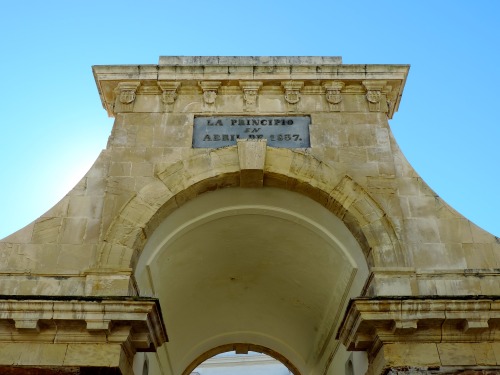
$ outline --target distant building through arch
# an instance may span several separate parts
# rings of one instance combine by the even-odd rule
[[[280,362],[269,356],[261,353],[251,352],[244,355],[239,355],[232,353],[227,353],[215,356],[205,361],[196,368],[191,374],[206,375],[215,375],[234,374],[234,373],[250,375],[257,374],[280,375],[292,375],[292,372]]]

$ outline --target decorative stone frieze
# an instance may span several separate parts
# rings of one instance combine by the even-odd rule
[[[341,92],[345,85],[342,81],[331,81],[329,82],[323,82],[323,86],[326,91],[326,96],[325,94],[326,99],[329,104],[330,111],[334,111],[337,112],[341,110],[342,95]]]
[[[132,112],[134,103],[136,98],[136,92],[140,85],[140,81],[131,81],[127,82],[120,82],[115,89],[116,98],[115,102],[114,111],[118,113],[121,112]]]
[[[218,90],[222,82],[218,81],[200,81],[199,84],[203,91],[203,100],[205,104],[207,109],[211,109],[215,102],[217,97]]]
[[[263,83],[259,81],[240,81],[239,84],[243,91],[244,107],[244,111],[254,111],[257,109],[258,101],[258,93]]]
[[[281,83],[285,91],[284,97],[286,102],[288,105],[288,111],[297,111],[297,105],[301,98],[300,91],[304,85],[304,81],[287,81]]]
[[[157,81],[172,82],[181,82],[183,95],[175,100],[175,109],[181,111],[191,108],[190,95],[198,93],[200,87],[208,92],[205,96],[209,103],[203,99],[201,111],[213,111],[216,105],[218,110],[229,112],[235,111],[232,95],[240,95],[242,88],[238,82],[267,82],[259,88],[256,98],[254,91],[248,94],[242,110],[252,112],[251,105],[254,96],[260,111],[272,113],[284,111],[294,111],[299,108],[303,111],[315,112],[319,110],[335,111],[338,106],[341,111],[356,112],[364,112],[369,110],[367,105],[358,96],[366,96],[366,88],[361,84],[362,80],[373,82],[384,82],[384,87],[391,86],[392,90],[387,98],[389,106],[387,110],[384,99],[380,109],[386,111],[388,118],[392,118],[399,105],[408,69],[407,65],[342,65],[337,58],[302,58],[292,59],[279,57],[275,58],[259,57],[246,58],[234,57],[224,59],[208,57],[184,58],[161,57],[158,65],[123,66],[118,71],[112,66],[94,66],[93,69],[102,103],[110,116],[116,115],[117,110],[121,110],[120,106],[115,107],[116,96],[114,90],[119,82],[141,81],[140,101],[140,112],[164,112],[166,109],[161,97],[154,100],[142,100],[142,86],[155,86]],[[325,95],[325,89],[320,83],[342,81],[346,85],[341,89],[342,99],[339,105],[327,102],[320,105],[314,98],[318,95]],[[273,100],[267,100],[267,94],[274,95],[284,92],[288,91],[284,104]],[[299,65],[289,65],[291,61],[300,61]],[[178,62],[189,61],[191,65],[183,65]],[[321,66],[315,65],[317,61],[324,61]],[[331,101],[336,101],[334,91]],[[295,102],[298,98],[301,101],[294,104],[287,101]],[[218,99],[222,95],[229,100]],[[385,88],[380,92],[384,96]],[[210,88],[215,82],[220,83]],[[158,89],[158,96],[163,93]],[[293,82],[300,86],[295,88]],[[270,62],[281,62],[275,65]],[[262,96],[265,92],[266,101]]]
[[[164,104],[164,108],[166,112],[171,112],[173,108],[173,104],[174,104],[177,98],[177,90],[180,86],[180,82],[172,81],[158,81],[158,85],[162,91],[162,103]]]
[[[383,111],[386,107],[385,98],[382,93],[386,85],[386,81],[372,80],[366,80],[362,82],[367,91],[366,95],[366,99],[367,99],[370,112],[376,112]]]

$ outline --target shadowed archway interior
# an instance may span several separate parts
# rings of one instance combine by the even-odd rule
[[[216,348],[236,342],[265,347],[277,353],[301,373],[307,373],[306,369],[322,365],[319,359],[331,357],[323,355],[342,349],[334,339],[334,334],[344,310],[347,298],[359,295],[368,274],[366,263],[361,248],[344,224],[329,211],[309,198],[296,193],[274,188],[247,189],[241,188],[229,188],[206,193],[187,203],[167,217],[158,227],[150,238],[137,263],[136,280],[142,293],[152,293],[160,299],[170,340],[159,353],[158,360],[161,366],[170,366],[175,373],[181,373],[203,354]]]

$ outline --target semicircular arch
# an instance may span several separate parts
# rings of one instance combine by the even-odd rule
[[[172,164],[158,174],[156,180],[143,188],[126,204],[110,226],[100,248],[97,262],[99,267],[108,268],[134,268],[138,258],[148,238],[164,218],[188,201],[205,192],[230,187],[240,187],[241,165],[237,146],[212,150]],[[408,262],[402,250],[393,226],[385,212],[364,188],[347,175],[338,173],[335,169],[309,154],[294,150],[266,147],[262,186],[276,187],[300,193],[318,202],[343,221],[360,245],[370,268],[376,266],[406,266]]]
[[[189,375],[201,364],[205,361],[219,354],[234,351],[236,351],[241,348],[245,350],[265,354],[282,363],[294,375],[300,375],[300,372],[294,364],[283,355],[265,346],[246,343],[235,343],[231,344],[227,344],[216,347],[205,352],[199,356],[189,364],[187,368],[183,371],[182,375]]]

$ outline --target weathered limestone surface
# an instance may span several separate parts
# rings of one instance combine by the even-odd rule
[[[180,207],[206,192],[226,188],[253,187],[275,187],[299,193],[311,198],[342,220],[362,249],[369,271],[361,300],[352,303],[338,335],[349,350],[369,350],[370,374],[380,374],[388,369],[399,374],[405,365],[428,370],[457,366],[482,371],[478,366],[500,368],[498,307],[500,258],[500,240],[475,225],[454,210],[426,185],[405,159],[395,141],[388,122],[398,109],[409,67],[404,65],[343,65],[339,57],[161,57],[158,65],[95,66],[93,70],[102,104],[115,123],[107,146],[85,177],[53,208],[25,228],[0,241],[0,294],[22,296],[132,296],[140,294],[133,272],[148,240],[161,222]],[[194,116],[233,116],[310,116],[310,148],[291,149],[270,147],[263,141],[242,140],[233,146],[216,149],[192,148]],[[47,365],[66,365],[59,352],[70,351],[68,346],[38,347],[32,353],[55,353],[11,360],[8,353],[14,353],[17,343],[5,339],[1,337],[0,364],[41,364],[42,356]],[[301,369],[333,374],[333,354],[328,353]],[[29,319],[8,328],[13,332],[36,328],[38,323]],[[94,365],[85,361],[72,361],[68,366]],[[490,296],[483,299],[464,299],[460,296]]]

